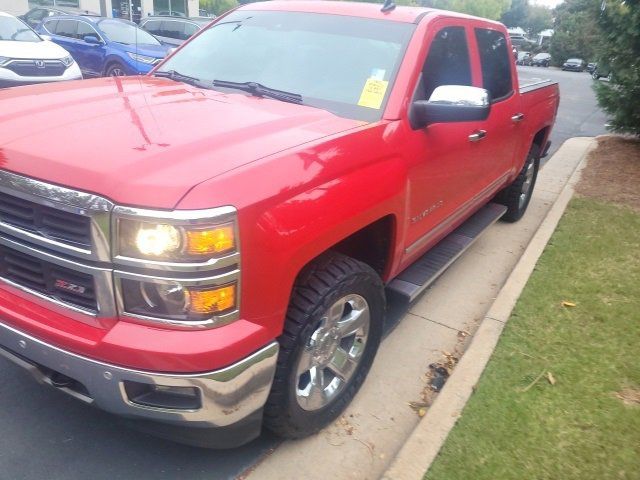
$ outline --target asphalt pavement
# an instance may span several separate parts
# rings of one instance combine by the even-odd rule
[[[606,115],[599,107],[592,86],[594,81],[587,72],[575,72],[563,71],[557,68],[529,67],[517,67],[520,72],[528,77],[538,77],[542,79],[550,79],[559,83],[561,100],[555,125],[550,136],[552,143],[548,158],[550,158],[567,139],[575,137],[594,137],[606,133],[605,125],[607,121]],[[603,79],[598,81],[607,81]]]
[[[255,465],[267,452],[276,449],[272,456],[278,456],[278,440],[267,434],[246,446],[229,451],[213,451],[186,447],[133,431],[119,424],[115,418],[81,403],[49,388],[35,384],[24,371],[0,358],[0,480],[69,480],[134,479],[138,480],[167,478],[202,479],[214,480],[232,478]],[[561,101],[556,125],[551,137],[553,144],[551,155],[566,139],[576,136],[594,136],[605,133],[606,116],[599,110],[591,86],[593,81],[587,73],[563,72],[559,70],[528,67],[519,67],[528,74],[559,81]]]

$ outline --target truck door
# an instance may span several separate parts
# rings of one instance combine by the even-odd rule
[[[477,144],[469,140],[469,136],[481,129],[482,122],[456,122],[452,123],[433,123],[424,128],[414,129],[408,137],[409,149],[417,157],[410,160],[408,173],[410,206],[405,247],[405,261],[409,261],[427,246],[469,209],[477,193],[478,176],[483,175],[482,166],[476,163]],[[430,30],[425,39],[429,45],[413,100],[428,100],[436,87],[444,85],[473,85],[468,32],[461,20],[448,19],[437,22]]]
[[[520,110],[520,97],[514,86],[515,67],[512,55],[505,36],[501,31],[490,28],[475,27],[472,32],[477,48],[482,76],[482,87],[489,91],[491,100],[491,110],[489,116],[481,128],[485,133],[484,137],[477,142],[476,155],[476,164],[482,166],[482,184],[490,186],[504,179],[514,166],[514,155],[522,140],[521,125],[524,116]]]

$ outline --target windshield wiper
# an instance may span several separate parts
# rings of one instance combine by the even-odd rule
[[[169,70],[167,71],[157,71],[153,73],[153,76],[168,78],[172,80],[181,82],[197,86],[202,86],[203,81],[198,78],[182,74],[174,70]]]
[[[256,82],[237,82],[221,80],[213,80],[213,86],[240,90],[252,94],[253,96],[266,97],[282,101],[299,104],[303,104],[303,99],[300,94],[288,92],[271,88]]]

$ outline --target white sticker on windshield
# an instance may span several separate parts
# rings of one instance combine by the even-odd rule
[[[385,76],[386,72],[386,70],[385,69],[373,68],[371,72],[370,78],[373,79],[383,81]]]

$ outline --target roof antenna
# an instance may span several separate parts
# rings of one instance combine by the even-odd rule
[[[395,9],[396,7],[396,3],[395,5],[394,0],[385,0],[383,5],[381,9],[381,12],[386,13],[391,11]]]

